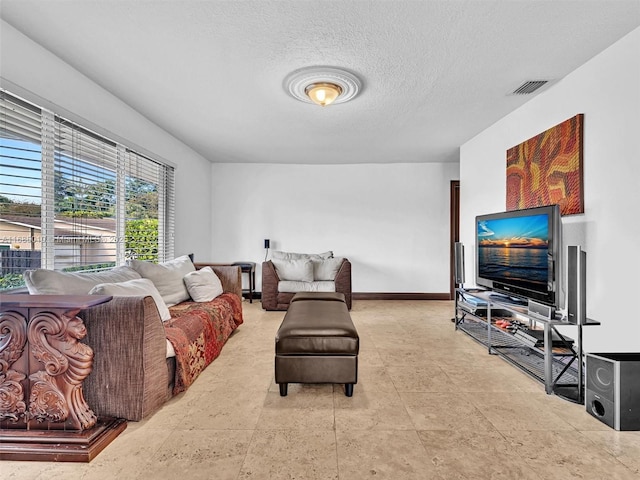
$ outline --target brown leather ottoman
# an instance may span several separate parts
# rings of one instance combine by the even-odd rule
[[[350,316],[342,293],[320,293],[304,292],[294,296],[276,335],[275,344],[275,380],[279,385],[281,396],[286,396],[288,383],[345,383],[345,394],[350,397],[353,393],[353,387],[357,382],[357,360],[359,349],[359,338]]]

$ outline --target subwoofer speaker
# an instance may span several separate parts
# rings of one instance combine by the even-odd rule
[[[587,412],[607,425],[617,430],[640,430],[640,370],[640,353],[595,353],[586,355],[586,373],[585,402]]]

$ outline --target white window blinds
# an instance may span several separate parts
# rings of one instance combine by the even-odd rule
[[[4,91],[0,91],[0,256],[0,281],[12,272],[11,284],[18,282],[24,269],[38,267],[68,270],[99,270],[122,264],[129,257],[161,262],[173,257],[174,187],[173,168],[148,157],[49,111],[32,105]],[[11,287],[4,284],[0,282],[0,290]],[[32,259],[16,261],[20,256]],[[17,242],[25,237],[29,242]]]
[[[23,284],[22,270],[41,267],[41,246],[40,223],[42,199],[41,136],[42,122],[40,109],[11,96],[0,90],[0,291],[18,287]]]
[[[116,263],[118,244],[116,232],[116,171],[118,162],[117,145],[77,125],[57,117],[55,125],[54,170],[54,241],[55,245],[54,269],[83,269],[100,270],[113,267]]]

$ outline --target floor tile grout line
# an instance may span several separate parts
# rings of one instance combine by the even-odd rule
[[[333,428],[335,451],[337,480],[340,480],[341,475],[340,474],[340,461],[339,454],[338,437],[336,421],[336,394],[335,387],[334,385],[332,398],[333,410]],[[354,395],[355,393],[355,385],[354,387]]]
[[[261,411],[255,424],[248,442],[247,449],[245,453],[242,461],[239,466],[237,480],[241,480],[241,476],[243,471],[243,468],[246,462],[255,436],[258,429],[258,423],[262,414],[262,410],[264,409],[264,405],[267,396],[269,392],[269,386],[267,386],[266,391],[264,395],[263,405]]]

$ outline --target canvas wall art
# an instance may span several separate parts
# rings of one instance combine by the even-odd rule
[[[583,114],[579,114],[507,150],[506,185],[507,189],[506,206],[507,210],[513,210],[555,204],[560,204],[561,215],[567,215],[584,213],[583,171]]]

